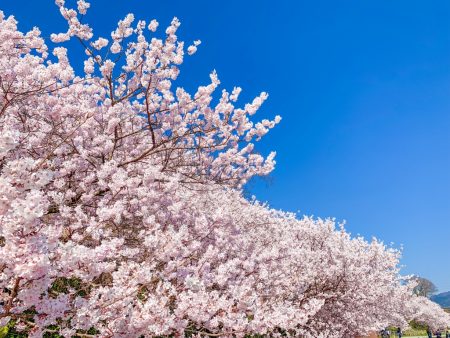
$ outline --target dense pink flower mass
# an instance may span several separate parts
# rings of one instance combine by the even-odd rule
[[[76,74],[63,46],[49,48],[37,28],[27,33],[19,32],[15,18],[0,16],[0,326],[14,320],[17,330],[26,330],[31,337],[41,337],[45,331],[57,331],[67,338],[95,327],[98,337],[128,337],[174,335],[241,337],[251,333],[313,337],[348,337],[392,325],[405,326],[411,318],[437,328],[449,325],[449,318],[439,307],[425,298],[412,295],[412,285],[399,275],[399,253],[376,240],[368,242],[361,238],[353,238],[332,220],[297,218],[294,214],[273,210],[255,200],[249,201],[242,196],[241,188],[252,176],[268,174],[274,167],[274,152],[265,158],[254,151],[254,144],[280,121],[280,117],[255,123],[250,120],[268,96],[264,92],[246,105],[237,104],[240,88],[217,93],[220,82],[215,71],[210,74],[211,81],[192,94],[174,85],[185,53],[194,54],[200,44],[199,39],[186,48],[176,35],[180,23],[175,17],[162,38],[157,38],[158,21],[136,21],[131,13],[120,21],[109,37],[95,37],[91,28],[80,19],[90,7],[86,1],[78,0],[76,8],[67,8],[63,0],[56,0],[57,5],[68,24],[68,31],[51,35],[54,44],[77,38],[85,49],[84,74]]]

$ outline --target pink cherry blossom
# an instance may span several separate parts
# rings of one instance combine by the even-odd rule
[[[413,285],[399,273],[400,252],[375,239],[369,242],[360,237],[353,237],[332,219],[317,219],[271,209],[266,204],[244,198],[241,188],[251,177],[265,175],[275,168],[275,151],[264,157],[256,152],[254,144],[282,119],[278,116],[271,120],[253,121],[253,117],[268,97],[264,91],[248,104],[237,103],[241,88],[218,91],[220,81],[216,71],[211,72],[210,81],[191,93],[177,86],[176,80],[185,55],[185,47],[175,34],[181,23],[174,17],[163,38],[150,37],[143,20],[134,25],[134,15],[128,14],[111,34],[111,45],[106,38],[95,37],[91,28],[80,21],[90,6],[86,1],[78,0],[76,9],[67,7],[64,0],[55,2],[68,25],[68,32],[52,34],[52,41],[58,43],[76,37],[85,45],[84,74],[76,74],[65,48],[57,46],[48,47],[38,29],[22,34],[13,16],[0,15],[0,326],[14,319],[17,330],[26,331],[30,337],[40,337],[55,324],[60,335],[70,337],[81,330],[96,329],[97,337],[181,336],[186,332],[198,337],[209,335],[240,337],[254,333],[280,336],[283,332],[294,337],[351,337],[392,325],[405,326],[412,319],[437,328],[449,325],[449,316],[431,301],[413,294]],[[147,27],[152,33],[157,29],[158,23],[154,19]],[[106,47],[123,58],[97,51]],[[199,39],[186,52],[191,55],[199,44]]]

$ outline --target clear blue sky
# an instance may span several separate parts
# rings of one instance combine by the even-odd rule
[[[342,0],[276,0],[230,0],[224,1],[186,0],[94,0],[87,19],[104,34],[112,29],[118,19],[131,11],[141,19],[158,19],[164,28],[174,15],[182,20],[180,35],[183,40],[201,39],[203,43],[194,57],[188,58],[182,69],[181,81],[185,87],[192,88],[207,81],[209,72],[216,68],[224,86],[231,89],[235,84],[244,88],[243,97],[249,99],[262,90],[269,92],[269,100],[257,117],[262,118],[279,114],[283,116],[281,124],[267,136],[258,149],[265,154],[271,149],[277,150],[277,167],[270,180],[254,182],[247,188],[260,199],[268,201],[273,207],[323,217],[331,216],[347,222],[347,228],[354,234],[378,237],[397,246],[404,245],[404,273],[417,273],[432,280],[442,292],[450,289],[450,71],[450,1],[446,0]],[[34,25],[40,26],[45,34],[65,26],[52,0],[1,0],[0,7],[8,14],[15,14],[24,29]]]

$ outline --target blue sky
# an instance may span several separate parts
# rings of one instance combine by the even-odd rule
[[[269,99],[256,118],[272,117],[279,113],[284,119],[257,148],[262,152],[277,150],[277,168],[268,180],[255,180],[247,188],[261,200],[267,200],[273,207],[321,217],[336,217],[337,221],[347,220],[347,230],[368,238],[375,236],[397,246],[404,245],[403,273],[416,273],[432,280],[442,292],[450,289],[450,142],[450,2],[446,0],[347,0],[340,1],[304,0],[253,1],[161,0],[94,0],[87,19],[100,34],[106,35],[125,14],[132,11],[140,19],[157,19],[164,28],[174,15],[181,19],[180,37],[186,41],[201,39],[203,43],[194,57],[188,58],[182,68],[181,84],[188,88],[205,83],[211,70],[216,69],[224,87],[230,89],[236,85],[243,87],[243,98],[249,100],[261,91],[269,91]],[[45,34],[66,28],[52,0],[1,0],[0,7],[7,14],[14,14],[24,30],[36,24]]]

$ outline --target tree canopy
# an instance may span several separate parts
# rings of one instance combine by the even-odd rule
[[[298,218],[295,214],[274,210],[256,200],[246,200],[240,188],[254,175],[267,175],[274,167],[274,152],[265,158],[254,151],[254,144],[280,121],[280,117],[254,123],[252,118],[268,95],[264,92],[249,103],[239,104],[240,87],[217,93],[220,82],[217,74],[212,71],[210,83],[200,86],[193,95],[175,85],[185,53],[194,54],[201,41],[195,41],[187,48],[175,35],[180,23],[175,17],[163,36],[157,36],[158,21],[136,21],[131,13],[119,22],[109,38],[95,37],[92,28],[81,19],[90,6],[85,0],[79,0],[76,8],[68,8],[63,0],[56,0],[57,6],[68,24],[68,31],[51,35],[52,43],[43,39],[38,28],[24,34],[18,29],[15,17],[0,14],[0,325],[14,322],[15,330],[27,332],[30,337],[40,337],[46,332],[56,332],[64,337],[81,336],[93,329],[98,337],[208,336],[243,337],[248,334],[285,335],[311,337],[340,337],[365,333],[390,325],[406,326],[411,319],[439,328],[449,324],[448,315],[425,297],[413,295],[413,286],[399,274],[399,252],[375,239],[369,242],[360,237],[352,238],[341,225],[330,219]],[[84,74],[77,74],[72,67],[66,48],[59,45],[70,39],[77,39],[85,49]]]

